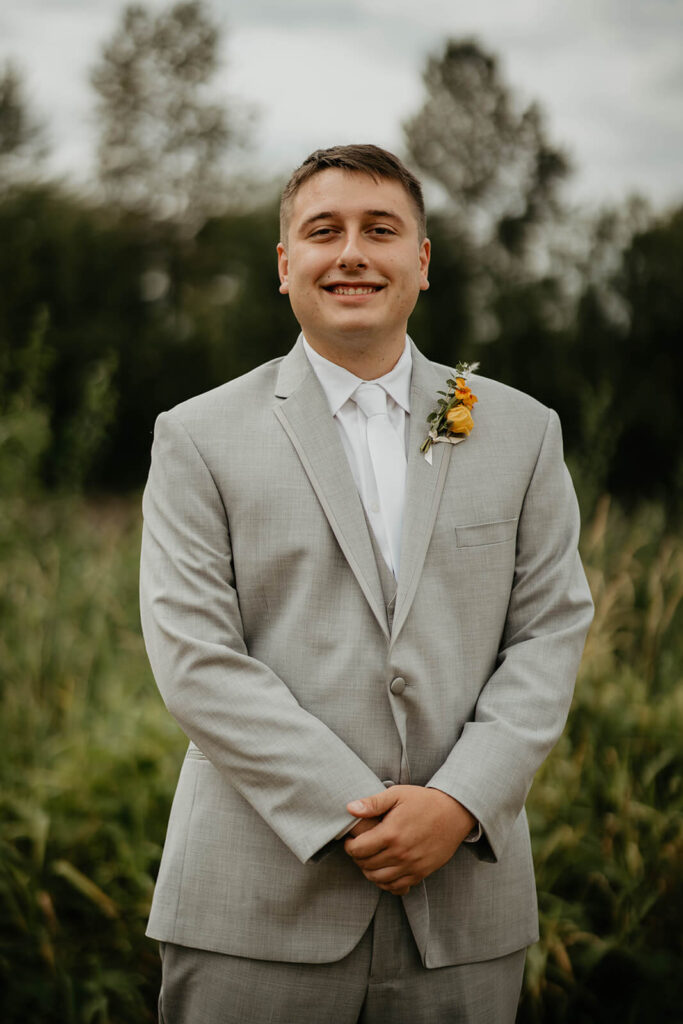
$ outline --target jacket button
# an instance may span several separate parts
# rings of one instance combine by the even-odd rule
[[[390,688],[392,694],[397,695],[401,695],[404,691],[406,686],[406,682],[404,678],[400,677],[397,677],[391,681]]]
[[[389,779],[385,780],[383,780],[383,784],[386,788],[390,788],[396,785],[396,784],[393,780]]]

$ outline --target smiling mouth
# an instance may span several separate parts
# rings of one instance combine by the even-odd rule
[[[332,284],[334,285],[324,286],[324,290],[331,294],[347,296],[368,295],[376,293],[383,289],[384,285],[354,285]]]

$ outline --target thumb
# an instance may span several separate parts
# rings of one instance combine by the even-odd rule
[[[359,818],[372,817],[378,817],[388,812],[393,807],[396,802],[396,797],[391,794],[390,788],[365,798],[352,801],[347,804],[347,811],[354,816]]]

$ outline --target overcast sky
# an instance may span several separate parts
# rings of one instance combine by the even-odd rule
[[[224,30],[224,65],[219,84],[226,96],[246,101],[260,112],[254,135],[253,159],[263,171],[285,174],[314,148],[339,142],[371,141],[402,152],[401,122],[421,106],[421,73],[427,55],[441,49],[446,36],[476,36],[482,45],[500,55],[504,76],[524,100],[539,100],[545,112],[551,140],[568,148],[576,168],[571,194],[590,202],[617,201],[636,190],[659,205],[683,201],[683,0],[366,0],[215,0],[209,5]],[[103,41],[114,31],[125,4],[118,0],[19,0],[0,9],[0,58],[13,58],[24,72],[32,105],[48,124],[55,169],[83,181],[92,170],[92,97],[87,76]],[[149,9],[168,5],[148,0]]]

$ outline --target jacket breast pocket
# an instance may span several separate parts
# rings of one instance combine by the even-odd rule
[[[514,517],[506,520],[483,523],[469,524],[455,527],[456,541],[458,547],[474,547],[504,543],[515,539],[518,519]]]

